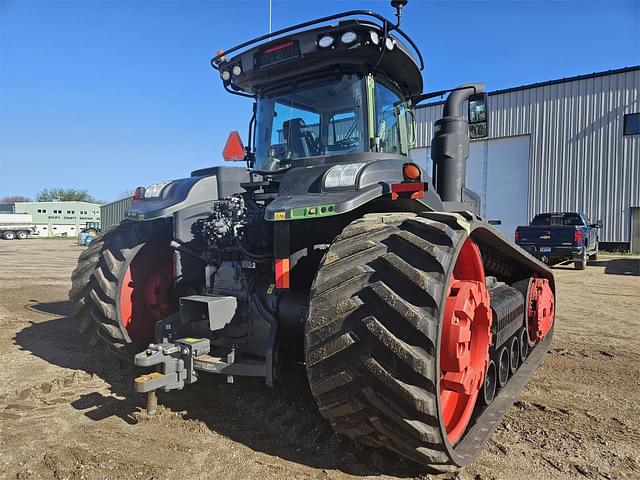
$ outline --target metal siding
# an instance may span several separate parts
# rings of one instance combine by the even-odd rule
[[[531,218],[537,213],[547,211],[584,211],[592,220],[601,219],[603,223],[600,240],[607,242],[629,242],[631,233],[631,206],[640,206],[640,135],[623,136],[623,114],[640,112],[640,67],[626,72],[610,73],[497,93],[489,95],[489,139],[531,134],[528,213]],[[417,127],[417,148],[430,147],[433,134],[433,122],[441,117],[443,105],[440,103],[419,108],[416,113]]]
[[[132,205],[132,197],[127,197],[101,206],[101,225],[103,231],[112,226],[119,224],[125,217],[125,211]]]

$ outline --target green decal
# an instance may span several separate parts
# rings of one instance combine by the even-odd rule
[[[295,208],[291,210],[290,214],[292,220],[330,216],[336,214],[336,207],[334,203],[329,205],[322,205],[316,206]]]

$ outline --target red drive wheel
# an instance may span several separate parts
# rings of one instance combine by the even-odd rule
[[[126,329],[133,344],[140,346],[154,341],[155,323],[165,318],[175,310],[172,293],[173,280],[175,276],[174,269],[173,253],[169,246],[150,243],[144,246],[135,256],[126,270],[120,285],[118,308],[122,324]]]
[[[448,288],[448,294],[444,310],[440,350],[440,406],[441,414],[449,442],[453,444],[460,440],[470,420],[479,392],[484,380],[489,360],[488,352],[491,341],[491,327],[492,319],[489,295],[486,287],[484,270],[481,255],[477,246],[471,239],[467,239],[463,245],[455,264]]]
[[[529,346],[533,347],[539,340],[543,340],[552,328],[555,316],[555,297],[547,279],[539,278],[532,278],[529,283],[528,302],[528,322]]]

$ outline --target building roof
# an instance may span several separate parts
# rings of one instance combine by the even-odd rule
[[[558,79],[512,87],[488,92],[489,96],[508,93],[524,90],[571,82],[576,81],[593,78],[630,72],[640,71],[640,65],[625,67],[617,69],[614,69],[569,77],[565,77]],[[436,102],[428,103],[421,105],[416,108],[423,108],[443,104],[445,100],[441,100]]]

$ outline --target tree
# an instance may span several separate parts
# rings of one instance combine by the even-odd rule
[[[49,189],[42,189],[36,196],[37,201],[81,201],[95,203],[99,203],[94,197],[90,195],[86,189],[78,190],[80,189],[60,188],[53,188]]]
[[[30,198],[25,196],[19,195],[9,195],[11,196],[7,196],[0,198],[0,203],[11,203],[26,202],[30,202],[31,200]]]

